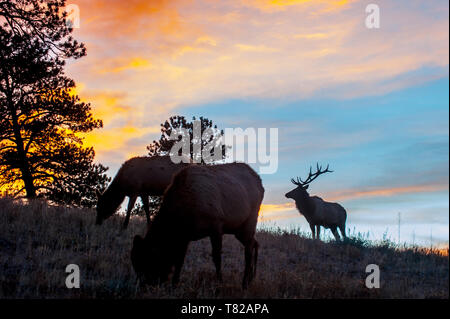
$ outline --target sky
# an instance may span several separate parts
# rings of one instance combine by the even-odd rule
[[[155,0],[78,0],[69,2],[78,6],[80,27],[74,30],[74,37],[87,45],[87,57],[67,63],[67,72],[77,83],[77,94],[92,105],[94,115],[104,121],[104,127],[85,136],[85,144],[96,148],[96,160],[110,167],[109,174],[113,177],[123,161],[131,157],[146,154],[146,145],[159,138],[160,124],[173,115],[208,117],[221,128],[278,128],[278,170],[273,174],[261,175],[265,191],[259,225],[263,227],[297,228],[310,232],[305,219],[296,210],[293,202],[283,195],[295,187],[289,179],[307,176],[310,165],[329,164],[333,173],[323,175],[311,184],[310,193],[326,200],[339,202],[348,211],[347,228],[351,234],[364,234],[371,239],[389,238],[393,241],[436,247],[449,245],[449,3],[442,0],[419,1],[409,0],[386,1],[322,0]],[[366,5],[376,3],[380,10],[380,28],[366,28]]]

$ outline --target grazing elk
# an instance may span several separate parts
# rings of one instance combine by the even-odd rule
[[[256,229],[258,214],[264,193],[264,189],[260,178],[252,168],[242,162],[210,166],[188,166],[175,175],[171,184],[165,192],[160,210],[152,221],[145,237],[135,236],[131,253],[132,265],[142,283],[155,284],[167,281],[173,267],[175,268],[172,283],[177,285],[189,242],[209,237],[212,245],[212,254],[218,279],[221,280],[221,261],[222,239],[223,234],[232,234],[245,246],[245,268],[243,282],[244,290],[256,274],[256,267],[258,248],[258,244],[254,237]]]
[[[320,226],[331,229],[332,232],[337,241],[340,239],[337,229],[338,227],[344,239],[346,237],[345,230],[345,226],[347,214],[344,208],[340,204],[327,202],[316,196],[310,196],[307,191],[309,184],[320,175],[327,172],[333,172],[329,170],[329,166],[322,172],[322,167],[317,164],[317,171],[312,174],[312,167],[310,167],[309,177],[304,181],[303,181],[297,177],[297,180],[291,179],[291,182],[297,186],[297,187],[284,195],[287,197],[295,200],[296,206],[300,213],[304,215],[310,226],[312,232],[313,238],[316,238],[316,233],[315,228],[317,231],[317,239],[320,239]]]
[[[124,162],[116,175],[104,193],[97,192],[97,213],[96,224],[100,225],[104,220],[113,215],[127,195],[129,198],[127,213],[123,226],[124,230],[128,226],[130,215],[135,203],[137,197],[141,197],[146,215],[147,219],[147,223],[150,223],[149,202],[149,196],[158,196],[163,195],[164,191],[170,183],[172,176],[177,172],[189,164],[184,163],[174,164],[169,156],[154,156],[152,157],[138,157],[132,158]]]

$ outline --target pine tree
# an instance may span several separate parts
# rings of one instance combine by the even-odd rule
[[[93,162],[95,154],[94,149],[83,147],[83,142],[79,135],[102,127],[102,121],[93,118],[90,104],[81,102],[78,96],[73,93],[75,82],[64,74],[65,60],[82,58],[86,53],[85,47],[70,36],[72,28],[66,21],[66,14],[62,12],[66,1],[15,0],[13,1],[0,1],[0,76],[0,188],[14,190],[13,195],[25,194],[27,198],[43,196],[55,202],[83,206],[92,206],[95,202],[95,189],[103,190],[110,179],[104,174],[107,168]]]
[[[194,161],[194,149],[193,144],[199,142],[194,139],[194,121],[199,121],[202,135],[208,127],[215,133],[210,136],[208,140],[204,140],[200,141],[201,146],[200,151],[206,146],[206,144],[224,135],[224,131],[217,128],[217,125],[214,125],[212,121],[207,118],[201,117],[197,119],[193,117],[192,121],[188,121],[184,116],[177,115],[171,117],[162,124],[161,125],[161,138],[157,141],[153,141],[147,148],[149,156],[160,155],[171,155],[172,148],[177,141],[181,139],[181,135],[178,140],[170,139],[172,132],[181,128],[186,129],[190,143],[190,158]],[[222,160],[225,159],[226,153],[226,147],[223,143],[220,147],[221,154],[217,157]],[[205,165],[205,162],[202,157],[200,162]],[[214,149],[212,149],[211,153],[213,156]]]

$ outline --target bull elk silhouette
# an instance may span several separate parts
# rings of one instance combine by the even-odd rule
[[[127,213],[123,226],[124,230],[128,225],[131,212],[138,197],[141,197],[146,215],[148,225],[150,223],[149,202],[149,196],[158,196],[163,195],[164,191],[170,183],[173,175],[180,170],[191,163],[182,163],[177,164],[173,163],[170,156],[155,156],[151,157],[135,157],[124,162],[116,175],[108,187],[103,194],[97,191],[97,211],[96,224],[100,225],[104,220],[113,215],[127,195],[129,198]]]
[[[173,266],[175,270],[172,280],[174,284],[178,282],[189,242],[198,240],[205,237],[210,237],[212,248],[212,254],[218,279],[221,280],[221,261],[222,239],[223,234],[232,234],[245,246],[245,268],[242,286],[246,288],[255,275],[258,249],[258,244],[254,237],[256,230],[258,214],[264,193],[264,189],[260,178],[256,172],[246,164],[242,163],[227,164],[208,166],[188,166],[175,175],[171,184],[165,192],[160,210],[151,223],[145,237],[135,236],[131,253],[131,259],[134,269],[142,283],[155,284],[167,281]]]
[[[346,239],[345,226],[347,215],[346,211],[340,204],[328,202],[317,196],[310,196],[307,191],[309,184],[322,174],[329,172],[334,172],[329,170],[329,164],[324,171],[318,163],[316,173],[312,173],[312,167],[310,167],[309,175],[304,181],[297,176],[297,180],[291,179],[291,182],[298,187],[285,194],[286,197],[295,200],[296,206],[300,213],[304,215],[310,226],[312,233],[313,239],[320,239],[320,226],[331,230],[336,240],[340,240],[337,230],[338,227],[343,237]]]

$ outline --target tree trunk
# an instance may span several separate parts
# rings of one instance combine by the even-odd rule
[[[26,195],[27,198],[35,198],[36,196],[36,190],[33,181],[33,179],[28,167],[28,163],[25,161],[23,168],[21,169],[22,173],[23,180],[25,185]]]
[[[17,149],[19,157],[20,163],[20,168],[22,175],[22,179],[25,185],[26,195],[27,198],[32,198],[36,197],[36,190],[34,186],[32,174],[31,174],[28,161],[25,153],[22,139],[19,132],[19,139],[16,138]]]
[[[22,179],[24,183],[26,192],[26,198],[36,198],[36,189],[33,182],[33,178],[30,169],[25,150],[23,140],[21,134],[17,116],[15,110],[10,106],[11,110],[12,120],[14,135],[18,157],[19,157],[19,164],[22,175]]]

